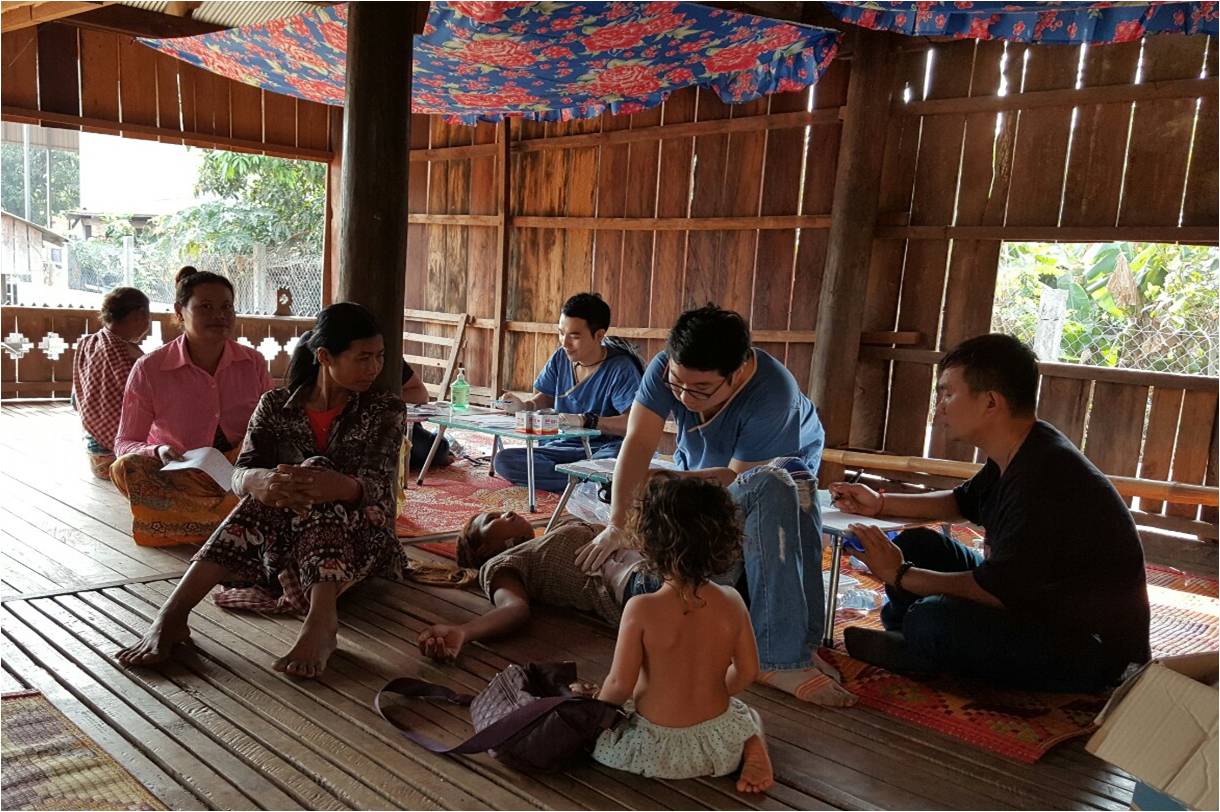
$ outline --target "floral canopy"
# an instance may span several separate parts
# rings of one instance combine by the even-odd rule
[[[726,104],[750,101],[771,93],[798,90],[815,83],[837,53],[840,32],[678,2],[433,2],[423,35],[414,38],[413,111],[440,115],[468,124],[517,116],[542,122],[596,117],[604,111],[630,113],[660,104],[675,90],[694,85],[711,88]],[[194,37],[140,40],[146,45],[212,72],[277,93],[338,106],[344,103],[347,27],[347,4],[324,7],[293,17]]]
[[[958,38],[994,39],[1031,43],[1113,43],[1137,40],[1148,34],[1172,33],[1217,35],[1217,2],[1211,2],[913,2],[827,2],[826,7],[841,20],[868,28],[921,36],[946,36]]]

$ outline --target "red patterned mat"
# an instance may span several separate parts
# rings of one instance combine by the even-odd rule
[[[412,480],[395,527],[400,538],[414,538],[445,533],[456,533],[472,515],[489,510],[512,510],[530,517],[526,489],[490,475],[490,468],[486,463],[476,464],[468,456],[482,457],[490,453],[490,440],[487,436],[458,432],[457,436],[467,456],[448,467],[430,470],[422,487]],[[558,503],[558,495],[539,490],[536,495],[537,511],[532,518],[547,519]],[[420,544],[424,548],[453,558],[453,542]]]
[[[842,610],[837,613],[838,647],[828,654],[843,675],[844,686],[860,697],[862,704],[892,716],[959,738],[976,746],[1029,764],[1038,760],[1057,744],[1093,732],[1093,719],[1104,704],[1106,696],[997,690],[979,682],[951,678],[911,679],[850,659],[842,649],[842,627],[853,625],[881,628],[879,611]],[[1216,649],[1220,614],[1216,580],[1187,575],[1151,565],[1147,568],[1152,619],[1150,638],[1154,658]],[[861,588],[879,589],[882,585],[865,573],[854,570],[845,562],[843,571],[861,581]]]

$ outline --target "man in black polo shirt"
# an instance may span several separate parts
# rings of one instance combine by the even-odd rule
[[[974,477],[953,490],[921,494],[880,494],[863,485],[835,483],[830,490],[840,508],[867,516],[886,515],[944,520],[967,519],[986,528],[985,557],[934,531],[924,528],[905,531],[892,543],[876,528],[854,526],[865,552],[859,556],[885,585],[889,601],[881,610],[886,632],[851,626],[844,631],[845,644],[851,656],[898,672],[954,672],[1023,688],[1046,690],[1095,690],[1115,683],[1128,664],[1149,660],[1149,610],[1141,546],[1131,514],[1110,481],[1058,429],[1036,418],[1037,358],[1030,349],[1009,335],[989,334],[966,341],[941,359],[936,416],[951,438],[978,446],[988,461]]]

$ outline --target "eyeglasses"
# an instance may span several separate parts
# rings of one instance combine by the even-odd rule
[[[713,389],[706,392],[684,387],[672,381],[670,377],[670,369],[667,363],[663,372],[666,385],[676,397],[685,394],[696,400],[707,400],[714,396],[727,382],[728,378],[722,378],[721,382]]]

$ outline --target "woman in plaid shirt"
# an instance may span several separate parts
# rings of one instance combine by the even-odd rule
[[[73,402],[80,416],[85,435],[86,449],[94,475],[105,480],[110,478],[109,468],[115,459],[115,439],[118,432],[125,383],[135,362],[142,354],[137,344],[148,331],[150,323],[149,300],[145,293],[133,288],[121,287],[113,290],[104,297],[98,316],[103,326],[96,332],[80,337],[73,360]]]

